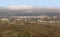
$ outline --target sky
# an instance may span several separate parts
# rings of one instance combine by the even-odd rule
[[[29,5],[34,6],[47,7],[60,7],[60,0],[0,0],[0,6],[3,7],[13,5]]]

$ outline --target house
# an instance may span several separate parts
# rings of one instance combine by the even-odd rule
[[[2,18],[1,21],[9,21],[9,19],[7,18]]]

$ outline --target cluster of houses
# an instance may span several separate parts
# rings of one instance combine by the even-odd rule
[[[49,16],[15,16],[11,18],[1,18],[1,21],[8,21],[14,19],[12,20],[17,20],[17,21],[21,20],[28,21],[33,21],[44,22],[50,22],[51,23],[56,22],[60,22],[60,17],[56,16],[51,16],[53,17]]]

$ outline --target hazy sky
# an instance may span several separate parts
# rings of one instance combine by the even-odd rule
[[[60,0],[0,0],[0,6],[4,6],[15,5],[27,5],[38,6],[42,6],[45,7],[43,6],[50,7],[60,7]]]

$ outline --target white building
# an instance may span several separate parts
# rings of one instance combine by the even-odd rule
[[[9,21],[9,19],[7,18],[2,18],[1,21]]]

